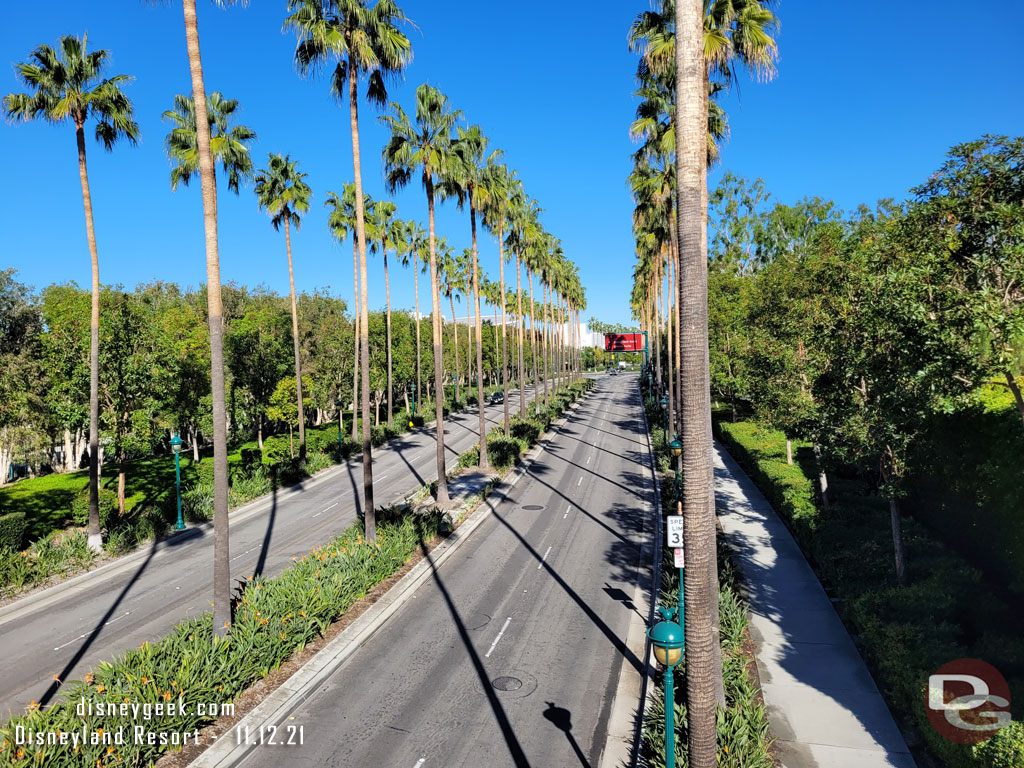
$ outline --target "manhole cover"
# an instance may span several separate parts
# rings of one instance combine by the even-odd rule
[[[538,511],[544,509],[544,505],[529,504],[531,505],[523,505],[521,509],[533,511]]]
[[[502,691],[514,691],[520,689],[522,686],[522,681],[517,678],[509,676],[502,676],[492,680],[492,686],[496,689]]]

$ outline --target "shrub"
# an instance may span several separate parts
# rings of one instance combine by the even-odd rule
[[[25,514],[22,512],[11,512],[9,513],[0,515],[0,549],[5,548],[16,551],[21,549],[25,528]]]
[[[112,522],[116,524],[117,510],[117,496],[116,492],[100,487],[98,494],[99,520],[101,529],[107,529]],[[71,507],[72,519],[76,526],[88,526],[89,500],[89,489],[85,488],[74,496]]]
[[[262,463],[263,453],[257,448],[242,448],[240,452],[240,467],[246,471]]]

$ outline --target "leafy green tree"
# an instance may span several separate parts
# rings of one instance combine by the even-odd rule
[[[256,297],[246,306],[243,315],[233,321],[226,335],[228,366],[235,383],[244,388],[250,397],[256,414],[258,445],[263,449],[263,421],[267,406],[278,383],[286,373],[291,342],[287,316],[280,305],[272,296],[264,294]]]
[[[16,272],[13,268],[0,270],[0,485],[6,484],[14,454],[17,428],[41,419],[45,413],[37,384],[42,376],[42,359],[41,338],[43,328],[41,310],[29,287],[15,280]]]
[[[748,396],[746,361],[749,355],[749,334],[751,326],[748,318],[749,306],[750,280],[731,269],[711,269],[709,273],[708,296],[711,391],[729,404],[735,420],[737,405]]]
[[[126,74],[103,78],[103,71],[110,59],[108,50],[87,51],[87,34],[80,39],[73,36],[60,37],[58,50],[46,45],[38,46],[27,61],[16,65],[17,76],[32,93],[12,93],[3,98],[4,114],[11,119],[28,121],[41,118],[51,123],[73,122],[76,137],[79,171],[85,214],[87,239],[92,265],[92,290],[89,403],[90,444],[89,520],[88,529],[89,546],[98,552],[102,547],[98,508],[99,356],[99,282],[98,255],[86,158],[85,125],[91,117],[96,121],[95,136],[109,151],[121,137],[135,145],[139,134],[132,103],[121,88],[132,79]]]
[[[401,73],[411,57],[411,42],[397,27],[406,17],[393,0],[378,0],[371,9],[364,0],[289,0],[284,28],[294,30],[299,38],[294,58],[300,72],[306,74],[323,66],[330,60],[336,61],[331,80],[331,90],[340,101],[347,89],[349,105],[354,177],[355,222],[360,264],[360,331],[361,337],[363,446],[364,516],[367,541],[374,541],[376,532],[372,474],[372,454],[369,418],[369,367],[366,253],[367,243],[359,141],[357,80],[362,73],[368,77],[367,97],[374,103],[382,105],[387,101],[385,78]]]
[[[431,279],[437,455],[438,486],[436,501],[442,506],[449,503],[445,466],[443,418],[442,325],[440,306],[438,265],[435,247],[435,202],[439,183],[458,172],[460,159],[454,147],[453,132],[462,115],[461,111],[450,109],[448,98],[432,86],[425,84],[417,87],[415,125],[399,104],[391,103],[391,114],[381,118],[392,134],[383,152],[387,186],[392,191],[408,184],[414,172],[420,171],[428,205],[429,260]]]
[[[295,378],[287,377],[279,381],[268,401],[265,413],[267,420],[286,423],[289,431],[289,458],[294,458],[294,447],[293,430],[301,422],[297,417],[298,412],[297,405],[297,389],[299,385]]]
[[[301,216],[308,212],[312,190],[304,180],[307,175],[297,170],[297,162],[291,161],[288,155],[270,154],[268,160],[268,168],[259,172],[256,177],[255,190],[260,208],[267,210],[272,217],[272,223],[276,231],[284,223],[289,276],[296,388],[297,418],[299,431],[300,459],[305,459],[306,450],[299,329],[299,324],[295,293],[290,231],[291,223],[298,230],[301,224]]]
[[[926,183],[913,190],[922,205],[921,213],[941,235],[955,266],[954,280],[966,291],[971,305],[973,340],[979,352],[983,376],[1003,376],[1024,421],[1024,398],[1017,380],[1024,372],[1024,194],[1021,178],[1024,171],[1024,137],[989,136],[953,147],[945,164]]]

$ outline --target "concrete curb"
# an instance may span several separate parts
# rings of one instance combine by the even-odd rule
[[[635,768],[638,760],[643,717],[650,703],[647,686],[654,669],[650,643],[646,634],[647,627],[653,624],[654,611],[660,587],[661,573],[661,513],[660,494],[654,452],[643,404],[642,391],[640,395],[652,482],[653,502],[645,502],[645,511],[653,516],[654,524],[651,539],[646,538],[648,531],[645,518],[643,532],[644,540],[641,551],[641,564],[645,562],[645,555],[650,555],[650,575],[639,572],[632,603],[639,609],[632,614],[627,632],[626,645],[639,659],[645,659],[644,673],[640,674],[628,664],[623,663],[613,700],[606,739],[597,768]],[[646,623],[642,617],[645,612],[648,617]]]
[[[311,697],[322,684],[354,655],[411,597],[433,574],[471,535],[492,513],[494,505],[484,502],[507,498],[507,490],[514,486],[545,449],[548,442],[568,420],[563,416],[551,425],[549,431],[540,436],[537,443],[477,505],[473,511],[463,516],[461,524],[426,557],[419,562],[378,600],[307,662],[282,685],[271,693],[200,755],[189,764],[189,768],[226,768],[237,765],[251,753],[258,744],[239,744],[232,741],[230,735],[248,727],[251,734],[268,725],[284,723],[291,713]],[[592,393],[587,393],[567,408],[566,416]]]

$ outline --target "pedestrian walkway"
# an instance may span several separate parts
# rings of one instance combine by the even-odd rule
[[[916,765],[888,709],[853,642],[816,577],[787,528],[757,487],[722,447],[716,444],[715,476],[718,516],[727,540],[736,552],[750,607],[750,631],[755,647],[756,662],[769,720],[784,768],[912,768]]]

